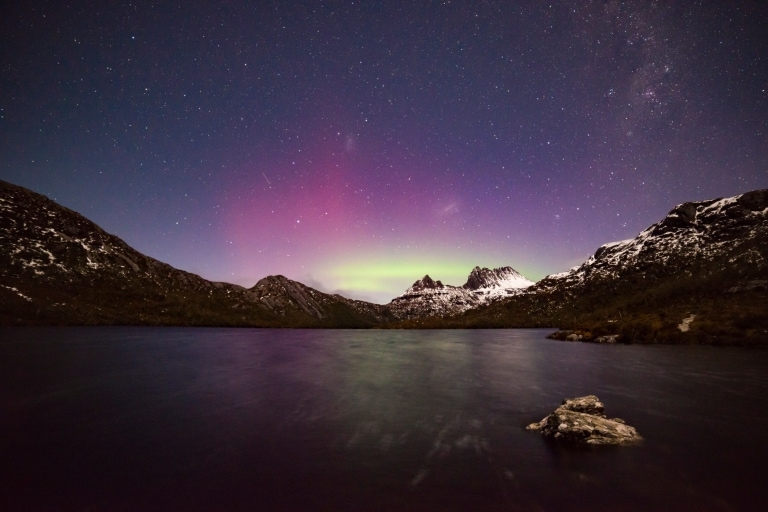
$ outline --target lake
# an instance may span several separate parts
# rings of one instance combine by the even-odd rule
[[[548,330],[454,330],[450,331],[284,330],[181,328],[8,328],[0,330],[0,510],[18,511],[325,511],[391,511],[763,510],[768,502],[768,351],[739,348],[652,346],[606,346],[545,340]],[[556,445],[523,427],[546,416],[565,398],[595,393],[606,404],[606,413],[636,427],[645,440],[637,446],[578,449]]]

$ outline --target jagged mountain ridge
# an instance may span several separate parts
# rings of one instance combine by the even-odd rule
[[[603,245],[582,264],[567,271],[548,276],[509,299],[471,310],[442,322],[430,322],[431,327],[511,327],[558,326],[570,329],[583,329],[588,336],[594,333],[620,333],[625,340],[649,342],[739,344],[768,343],[768,190],[758,190],[732,197],[684,203],[676,206],[660,221],[650,226],[633,239]],[[686,318],[691,320],[686,323],[690,329],[680,329]]]
[[[280,276],[268,276],[249,289],[233,284],[208,281],[197,275],[177,269],[140,253],[81,215],[25,188],[0,181],[0,283],[0,324],[57,324],[208,325],[336,327],[366,327],[388,319],[387,308],[320,292]]]
[[[732,197],[679,204],[661,221],[650,226],[633,239],[604,244],[584,263],[565,272],[545,277],[530,289],[531,293],[551,292],[557,289],[567,289],[572,293],[578,293],[586,288],[607,282],[626,280],[652,280],[670,274],[692,275],[703,270],[708,273],[751,268],[756,271],[768,271],[768,190],[759,190]]]
[[[417,281],[402,294],[391,301],[388,305],[393,315],[399,319],[406,319],[453,315],[461,313],[499,299],[517,294],[534,283],[509,266],[493,269],[481,268],[477,266],[471,272],[465,284],[459,287],[444,284],[440,281],[435,281],[428,275]]]

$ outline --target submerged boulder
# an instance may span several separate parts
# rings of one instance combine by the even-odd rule
[[[615,334],[611,335],[607,335],[601,336],[596,337],[593,341],[596,343],[600,343],[613,344],[617,343],[617,342],[619,335]]]
[[[612,445],[636,443],[642,439],[635,428],[625,424],[623,420],[618,418],[607,419],[604,413],[604,405],[595,395],[567,399],[552,413],[539,422],[528,425],[526,430],[539,431],[544,436],[571,444],[588,445]]]

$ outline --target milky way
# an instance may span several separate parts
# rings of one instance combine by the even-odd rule
[[[308,2],[146,3],[78,2],[73,6],[31,1],[4,8],[1,32],[0,178],[42,193],[79,212],[144,253],[204,277],[251,286],[265,275],[280,274],[320,289],[385,303],[426,273],[449,284],[462,284],[473,267],[510,265],[534,281],[582,262],[602,243],[633,237],[680,202],[733,195],[768,186],[768,9],[763,2]]]

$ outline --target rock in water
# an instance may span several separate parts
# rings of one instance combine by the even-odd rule
[[[539,422],[528,425],[526,429],[540,431],[543,436],[573,444],[584,445],[612,445],[636,443],[642,439],[635,428],[627,425],[620,418],[607,419],[603,413],[605,407],[595,395],[565,399],[561,406]]]

